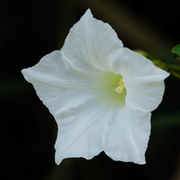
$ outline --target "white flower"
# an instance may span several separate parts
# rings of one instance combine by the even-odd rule
[[[83,157],[89,160],[103,151],[114,160],[144,164],[146,151],[150,133],[150,121],[151,111],[157,108],[162,99],[164,91],[164,84],[163,80],[170,74],[154,66],[152,62],[141,55],[126,48],[124,48],[122,42],[118,39],[117,35],[110,25],[92,17],[91,10],[87,10],[80,20],[71,29],[61,50],[54,51],[41,59],[39,63],[32,67],[22,70],[23,75],[28,82],[32,83],[39,97],[48,108],[56,120],[58,127],[58,133],[55,147],[56,151],[55,160],[58,165],[64,158],[77,157]]]

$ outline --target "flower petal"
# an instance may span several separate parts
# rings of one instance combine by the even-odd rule
[[[116,74],[118,72],[122,74],[125,86],[127,91],[126,102],[128,104],[135,109],[138,109],[144,111],[151,111],[157,108],[157,107],[162,100],[162,97],[164,93],[164,79],[168,77],[169,73],[157,67],[149,60],[143,56],[126,48],[123,48],[123,50],[121,50],[120,54],[116,60],[113,65],[113,70]]]
[[[140,109],[138,110],[149,112],[147,111],[152,111],[157,108],[160,103],[162,100],[164,92],[164,83],[163,81],[150,83],[147,81],[152,77],[146,77],[146,83],[143,84],[140,79],[138,80],[136,85],[132,87],[133,86],[129,87],[127,84],[127,90],[126,103],[128,104],[135,109]],[[133,79],[128,82],[129,83],[130,83],[134,80]]]
[[[132,109],[130,106],[126,105],[125,107],[120,110],[117,109],[117,111],[114,116],[113,120],[109,121],[107,125],[105,139],[106,139],[105,148],[105,153],[109,156],[114,160],[120,160],[126,162],[133,162],[139,164],[145,164],[145,154],[147,147],[148,142],[150,133],[150,118],[151,114],[148,112],[143,112],[136,110]]]
[[[55,51],[42,58],[40,62],[31,68],[23,69],[22,72],[25,78],[28,82],[32,83],[39,97],[48,108],[54,117],[58,125],[58,135],[57,140],[55,145],[56,153],[56,161],[58,165],[64,158],[73,157],[83,157],[89,159],[103,151],[103,136],[106,123],[110,118],[111,111],[110,108],[115,107],[110,105],[114,99],[104,98],[104,99],[100,96],[101,86],[100,82],[96,76],[99,75],[95,70],[93,76],[82,76],[81,72],[74,70],[72,66],[64,59],[60,51]]]
[[[87,159],[90,159],[99,154],[104,148],[104,133],[106,126],[107,122],[110,118],[112,112],[111,109],[111,104],[106,101],[100,101],[96,98],[90,98],[90,97],[82,102],[82,98],[79,102],[77,101],[75,106],[65,109],[56,116],[57,123],[59,128],[57,140],[55,146],[56,152],[55,159],[57,164],[60,164],[64,158],[77,157],[83,157]]]
[[[62,49],[62,52],[63,56],[67,58],[73,65],[73,67],[77,67],[78,68],[82,66],[89,65],[99,70],[106,71],[111,71],[111,63],[116,57],[118,52],[123,46],[122,42],[118,38],[116,32],[112,29],[110,25],[94,18],[93,17],[90,10],[88,9],[84,15],[82,17],[79,22],[76,23],[71,29],[65,41],[65,43]]]
[[[54,51],[42,58],[40,62],[31,68],[23,69],[22,72],[25,78],[28,82],[32,83],[39,97],[48,108],[53,115],[60,111],[67,103],[71,104],[73,100],[73,102],[78,101],[79,96],[86,94],[88,95],[101,90],[101,83],[98,79],[99,72],[92,68],[90,68],[86,71],[91,70],[91,73],[82,76],[81,72],[74,70],[63,57],[60,51]]]

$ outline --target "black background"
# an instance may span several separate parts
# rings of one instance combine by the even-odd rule
[[[131,179],[146,180],[168,180],[177,176],[178,169],[180,144],[180,120],[178,112],[180,107],[179,103],[180,99],[180,80],[171,76],[166,81],[166,90],[163,102],[153,114],[152,123],[152,132],[151,137],[146,155],[147,159],[147,164],[142,166],[131,163],[116,162],[112,160],[103,153],[89,161],[82,159],[68,159],[63,161],[59,167],[54,162],[54,143],[56,139],[57,126],[52,116],[39,100],[31,85],[24,80],[21,73],[21,69],[34,65],[46,54],[56,49],[60,49],[67,34],[71,26],[78,21],[88,7],[88,5],[95,17],[111,24],[126,46],[133,49],[137,48],[141,48],[139,42],[128,40],[132,35],[125,35],[117,28],[113,20],[109,23],[111,14],[102,14],[103,5],[106,1],[98,0],[102,7],[85,3],[81,0],[70,0],[66,1],[61,0],[17,1],[8,0],[0,2],[0,58],[1,62],[0,79],[1,84],[0,95],[0,111],[1,155],[0,159],[1,163],[1,168],[0,179],[14,179],[23,180],[50,179],[54,180],[61,179],[121,179],[126,180]],[[150,27],[149,29],[157,32],[163,39],[168,48],[180,43],[179,28],[180,17],[179,12],[179,7],[176,0],[170,1],[166,0],[162,2],[153,0],[147,0],[144,2],[138,0],[134,1],[130,0],[122,1],[114,0],[113,3],[117,8],[121,9],[124,5],[132,12],[143,21],[143,26]],[[156,50],[155,45],[149,48],[144,49],[159,57],[165,58],[166,61],[171,58],[169,49]]]

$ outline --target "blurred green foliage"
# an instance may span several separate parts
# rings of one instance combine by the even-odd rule
[[[172,52],[175,58],[176,56],[180,61],[179,57],[180,59],[180,44],[179,44],[175,46],[174,46],[171,51],[172,51]]]

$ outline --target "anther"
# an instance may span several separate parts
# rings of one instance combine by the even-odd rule
[[[116,92],[120,94],[122,93],[125,86],[124,85],[123,79],[120,79],[119,84],[120,85],[116,88],[115,89]]]

